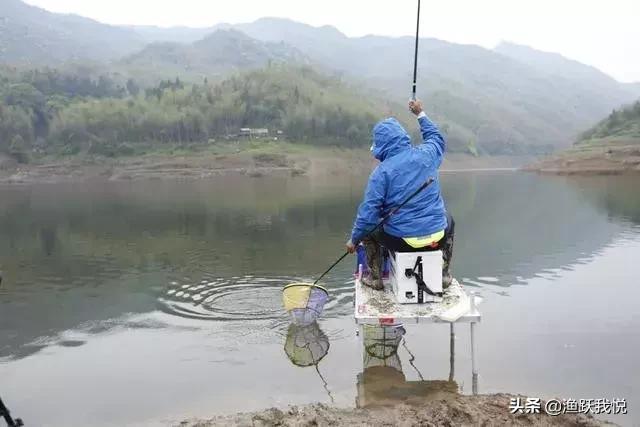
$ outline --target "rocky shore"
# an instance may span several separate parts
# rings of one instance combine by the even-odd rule
[[[426,400],[418,406],[414,404],[404,404],[363,409],[341,409],[318,404],[301,407],[292,407],[286,410],[272,409],[257,412],[215,417],[207,420],[186,420],[176,426],[183,427],[239,426],[399,426],[551,426],[584,427],[614,425],[583,414],[568,414],[557,416],[548,415],[542,410],[540,414],[511,414],[509,407],[510,399],[515,396],[504,394],[469,396],[458,395],[448,398]]]

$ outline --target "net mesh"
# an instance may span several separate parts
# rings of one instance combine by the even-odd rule
[[[308,325],[316,321],[321,314],[325,305],[329,298],[327,290],[323,287],[307,283],[294,283],[285,287],[283,291],[283,304],[285,309],[290,315],[294,324],[303,325]]]

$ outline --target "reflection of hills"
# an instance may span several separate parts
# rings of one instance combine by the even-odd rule
[[[158,290],[166,287],[173,278],[188,276],[197,282],[205,276],[220,277],[260,273],[269,276],[279,273],[306,275],[315,274],[319,257],[323,260],[332,258],[344,235],[344,213],[352,210],[349,193],[336,195],[324,188],[317,189],[307,181],[299,180],[293,185],[285,180],[264,182],[246,179],[232,187],[238,191],[229,194],[227,184],[200,187],[191,183],[183,185],[144,183],[135,186],[57,187],[53,193],[50,187],[3,191],[0,209],[0,266],[6,273],[0,296],[2,312],[0,357],[33,352],[38,349],[20,347],[40,337],[54,335],[87,322],[118,318],[127,313],[149,312],[155,309]]]
[[[345,219],[353,210],[350,194],[318,194],[317,199],[308,194],[306,202],[287,195],[288,187],[284,185],[265,193],[254,188],[252,193],[245,192],[226,194],[227,188],[212,187],[206,194],[186,186],[170,187],[175,193],[159,194],[153,186],[147,189],[141,183],[142,191],[131,191],[125,187],[113,187],[102,191],[79,194],[72,188],[60,191],[55,196],[45,193],[14,193],[0,212],[0,231],[4,238],[0,250],[5,258],[29,256],[42,258],[50,274],[79,273],[63,263],[46,260],[68,261],[71,256],[102,259],[136,268],[175,267],[203,263],[209,266],[225,263],[223,268],[232,274],[249,273],[277,267],[287,253],[295,254],[295,265],[300,270],[315,271],[316,260],[308,255],[325,252],[327,257],[335,256],[335,248],[324,245],[327,236],[346,235]],[[20,271],[20,277],[37,272],[41,266]],[[292,190],[304,193],[314,193],[308,185]],[[100,268],[99,265],[76,264],[75,268]],[[311,237],[324,239],[312,244]]]
[[[626,221],[636,225],[640,225],[640,180],[637,176],[629,175],[623,176],[609,177],[605,179],[601,177],[567,177],[565,182],[573,188],[577,189],[600,210],[607,214],[611,219]]]
[[[0,189],[0,267],[6,275],[0,293],[2,316],[0,357],[26,352],[24,345],[43,335],[54,335],[87,322],[118,318],[127,313],[141,313],[155,310],[157,294],[176,278],[200,279],[244,275],[312,277],[340,252],[351,225],[355,208],[362,194],[363,178],[319,184],[303,179],[240,179],[236,182],[225,178],[218,182],[194,183],[146,183],[103,185],[18,188]],[[458,223],[454,272],[460,277],[497,276],[505,286],[514,283],[516,276],[530,277],[546,269],[561,268],[591,254],[608,243],[623,229],[618,219],[640,223],[640,209],[634,183],[614,178],[580,181],[507,173],[443,175],[443,191]],[[351,312],[349,285],[332,284],[332,299],[325,311],[346,315]],[[347,281],[353,265],[347,260],[332,275],[342,283]]]
[[[621,225],[607,220],[595,206],[601,198],[609,199],[607,187],[589,187],[589,191],[580,191],[562,179],[522,174],[505,173],[501,174],[469,174],[447,175],[443,177],[443,190],[449,206],[457,221],[454,269],[457,276],[475,277],[484,275],[499,277],[503,285],[513,284],[517,276],[525,278],[533,276],[545,270],[562,268],[590,255],[610,242],[622,229]],[[640,206],[635,212],[636,217],[640,211]]]

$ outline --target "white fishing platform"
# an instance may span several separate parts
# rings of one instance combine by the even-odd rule
[[[477,323],[481,321],[481,314],[477,307],[481,301],[480,297],[466,291],[460,283],[454,279],[451,285],[444,292],[442,301],[419,304],[401,304],[397,302],[389,283],[385,282],[385,287],[383,291],[378,291],[363,285],[357,276],[355,282],[355,311],[354,316],[357,324],[389,325],[395,324],[428,323]]]
[[[396,301],[390,282],[385,281],[383,290],[377,291],[363,285],[358,274],[355,279],[354,319],[359,326],[358,336],[363,336],[362,329],[367,325],[387,326],[404,324],[437,324],[448,323],[450,330],[450,345],[452,350],[456,336],[454,325],[458,323],[468,323],[470,327],[472,371],[472,394],[478,394],[478,366],[476,358],[477,353],[475,332],[477,323],[481,321],[482,316],[477,306],[481,303],[482,299],[466,290],[457,280],[453,279],[452,284],[445,290],[441,301],[418,304],[401,304]],[[451,364],[453,370],[453,357]]]

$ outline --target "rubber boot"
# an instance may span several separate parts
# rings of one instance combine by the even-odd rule
[[[440,245],[443,255],[443,261],[442,280],[443,290],[448,288],[451,285],[453,278],[450,272],[450,267],[453,255],[453,249],[455,229],[455,224],[452,217],[449,215],[448,220],[449,225],[444,237]]]
[[[370,275],[362,277],[362,283],[367,286],[375,290],[380,290],[384,289],[382,277],[383,250],[377,242],[371,239],[365,239],[363,242],[365,249],[367,259],[367,263]]]

